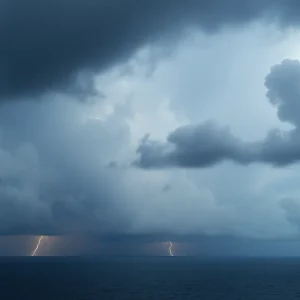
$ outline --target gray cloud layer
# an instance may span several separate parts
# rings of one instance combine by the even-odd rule
[[[136,164],[144,168],[167,167],[180,167],[193,168],[205,167],[216,164],[222,161],[230,160],[240,164],[246,164],[258,162],[269,163],[278,166],[283,166],[300,161],[300,62],[296,60],[285,60],[281,63],[272,67],[270,72],[265,79],[265,85],[268,90],[267,96],[271,104],[276,107],[278,117],[281,121],[290,123],[295,129],[285,132],[275,129],[270,132],[264,140],[250,143],[233,136],[229,128],[221,128],[212,122],[208,122],[197,126],[185,126],[177,129],[168,135],[167,142],[163,143],[151,140],[147,135],[142,141],[137,151],[140,156]]]
[[[79,231],[83,232],[97,230],[107,233],[120,227],[127,228],[128,217],[126,208],[119,202],[126,194],[120,178],[122,174],[106,167],[108,161],[108,154],[117,153],[117,149],[127,141],[127,133],[125,123],[115,114],[104,122],[93,120],[82,120],[88,107],[67,99],[52,99],[46,103],[18,102],[3,104],[0,111],[0,222],[0,234],[60,234]],[[115,182],[118,182],[118,188],[114,188]]]
[[[291,0],[255,0],[251,1],[227,0],[150,0],[88,0],[84,1],[58,0],[0,0],[0,97],[5,100],[26,95],[34,95],[48,91],[73,91],[90,92],[93,82],[92,78],[94,73],[103,70],[120,62],[124,62],[142,46],[165,43],[182,33],[184,29],[198,26],[205,31],[214,31],[224,27],[244,24],[256,19],[263,18],[283,24],[293,24],[297,21],[299,9],[299,2]]]
[[[152,0],[101,0],[95,1],[39,0],[0,0],[0,100],[21,99],[44,92],[41,102],[25,101],[1,102],[0,114],[0,234],[35,234],[94,233],[110,237],[130,234],[160,240],[172,237],[175,241],[177,236],[215,234],[233,234],[235,226],[234,211],[230,205],[217,203],[211,194],[188,181],[184,174],[166,175],[167,179],[151,177],[141,170],[108,166],[112,160],[126,162],[133,160],[130,145],[131,134],[126,118],[118,109],[104,120],[87,118],[90,112],[89,103],[79,103],[67,97],[48,95],[49,91],[69,91],[76,95],[93,91],[93,74],[125,61],[142,46],[167,44],[190,27],[197,26],[208,32],[260,18],[278,19],[281,23],[295,24],[299,3],[291,0],[240,1]],[[291,83],[298,75],[299,63],[287,61],[273,69],[266,82],[269,91],[268,98],[277,107],[281,121],[289,121],[297,128],[284,134],[274,131],[263,141],[251,144],[244,142],[233,136],[228,128],[221,128],[211,122],[197,127],[180,128],[170,135],[167,143],[162,144],[145,139],[139,149],[142,159],[138,162],[141,167],[180,166],[207,166],[228,158],[242,164],[263,160],[283,165],[298,158],[297,148],[298,126],[294,97],[297,87]],[[291,77],[288,81],[292,88],[280,84],[285,80],[285,76]]]

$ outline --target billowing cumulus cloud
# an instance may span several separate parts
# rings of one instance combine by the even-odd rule
[[[266,61],[260,58],[264,67],[257,71],[257,55],[262,53],[253,38],[261,28],[237,26],[258,19],[285,24],[297,24],[297,2],[289,1],[221,1],[155,1],[25,1],[1,1],[0,36],[0,100],[15,99],[28,101],[1,101],[0,110],[0,235],[32,234],[55,235],[65,234],[97,237],[106,242],[153,243],[168,240],[188,242],[209,235],[264,237],[285,237],[294,235],[298,228],[296,218],[289,215],[294,206],[285,204],[280,199],[297,199],[299,178],[297,170],[286,168],[282,174],[271,165],[286,165],[298,160],[297,82],[299,67],[298,61],[288,60],[273,67],[265,82],[271,107],[278,112],[275,125],[265,110],[260,114],[254,130],[244,124],[237,134],[235,124],[240,123],[249,108],[246,118],[255,114],[249,104],[244,111],[232,104],[240,100],[237,94],[246,93],[250,76],[260,78],[259,73],[279,61],[278,56]],[[162,61],[150,76],[144,78],[144,70],[136,53],[146,54],[147,63],[164,49],[171,50],[170,58]],[[236,72],[247,58],[252,69],[249,76],[239,76]],[[293,128],[285,131],[281,127],[268,133],[266,139],[261,139],[266,130],[282,122]],[[141,168],[132,167],[131,162],[137,159],[136,150],[139,145],[139,158],[136,162]],[[227,103],[226,112],[222,115],[216,108]],[[139,144],[139,140],[147,131],[152,134]],[[90,97],[91,101],[74,101],[75,98]],[[180,41],[176,48],[178,52],[172,53],[174,41]],[[199,126],[186,124],[197,124],[191,115],[198,116]],[[224,95],[224,99],[215,96],[210,90]],[[264,167],[252,162],[269,162]],[[246,132],[256,137],[250,142]],[[191,102],[180,96],[191,95]],[[232,26],[237,30],[218,30]],[[268,58],[270,46],[264,45]],[[242,55],[234,52],[239,45]],[[226,102],[231,96],[237,98],[232,102]],[[168,142],[162,142],[169,131]],[[235,72],[230,71],[235,60]],[[186,38],[182,36],[187,32],[192,33]],[[215,121],[207,121],[208,114]],[[100,89],[104,96],[98,99]],[[196,100],[199,92],[201,101]]]
[[[169,174],[148,174],[125,166],[134,158],[134,148],[130,146],[130,128],[126,121],[129,113],[117,107],[111,113],[100,113],[101,103],[81,103],[68,98],[59,96],[44,102],[17,102],[2,104],[0,114],[1,141],[0,146],[0,234],[41,234],[46,235],[88,233],[102,236],[121,235],[158,236],[162,235],[195,233],[211,230],[215,232],[231,232],[231,207],[226,205],[217,205],[212,195],[190,183],[184,174],[173,175]],[[185,210],[179,209],[183,195],[185,199]],[[120,166],[111,164],[112,159],[120,162]],[[210,226],[211,220],[218,220],[215,225]],[[185,187],[189,188],[188,196],[184,193]],[[181,217],[187,220],[183,225],[180,221]],[[98,118],[90,117],[98,111]],[[164,186],[172,187],[165,191]],[[199,218],[199,214],[207,217]],[[198,202],[200,196],[202,201]]]
[[[175,40],[188,29],[198,27],[207,32],[214,32],[219,29],[247,23],[262,18],[272,23],[292,25],[298,22],[299,2],[291,0],[256,0],[252,1],[226,0],[189,0],[185,1],[177,0],[112,0],[61,1],[39,0],[2,0],[0,4],[1,21],[0,26],[0,96],[2,100],[60,90],[71,92],[89,93],[93,92],[93,76],[95,72],[103,71],[110,67],[127,60],[141,47],[151,45],[155,46],[165,44]]]
[[[271,104],[276,107],[278,118],[283,122],[287,122],[295,128],[289,131],[284,131],[277,129],[271,130],[264,140],[255,142],[246,142],[233,135],[228,127],[220,127],[212,122],[208,122],[197,126],[188,125],[179,128],[168,135],[167,142],[164,143],[151,140],[148,135],[142,140],[137,152],[141,157],[134,163],[144,168],[167,167],[177,166],[189,168],[206,167],[228,160],[244,165],[259,162],[272,164],[278,166],[284,166],[296,162],[300,160],[299,148],[300,144],[300,117],[299,113],[300,103],[300,62],[296,60],[286,60],[280,64],[273,66],[270,72],[265,79],[265,85],[268,90],[267,96]]]
[[[192,179],[186,172],[179,170],[175,172],[170,171],[148,172],[126,166],[135,156],[135,143],[131,142],[132,136],[129,122],[132,112],[117,106],[109,113],[102,109],[106,103],[80,103],[64,96],[59,96],[40,102],[15,102],[2,104],[0,112],[1,143],[0,150],[1,177],[0,194],[0,234],[41,234],[45,235],[70,234],[83,234],[99,236],[109,242],[117,240],[123,243],[131,239],[143,242],[164,241],[170,239],[177,241],[192,241],[203,235],[228,235],[264,237],[285,235],[292,231],[289,224],[284,218],[284,212],[279,209],[271,197],[269,202],[260,201],[258,207],[246,208],[247,214],[256,219],[255,225],[245,217],[244,206],[239,197],[230,194],[230,189],[226,188],[227,194],[219,186],[210,186],[209,182],[205,184],[205,178],[213,177],[216,183],[220,181],[216,176],[222,174],[222,170],[212,170],[211,174],[204,177],[199,174],[197,179],[202,178],[199,182]],[[241,190],[238,195],[246,192],[249,200],[243,199],[246,203],[253,198],[263,200],[264,194],[258,196],[253,194],[250,187],[239,183]],[[232,186],[237,177],[233,172],[227,182],[222,181],[227,186]],[[252,170],[248,170],[249,177],[246,181],[253,182]],[[218,197],[219,189],[222,191],[223,199]],[[264,223],[268,215],[269,225]],[[118,163],[111,164],[112,159]]]

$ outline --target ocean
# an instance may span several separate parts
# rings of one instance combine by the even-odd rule
[[[0,258],[0,300],[20,300],[24,299],[39,300],[81,299],[90,300],[119,299],[123,300],[172,299],[195,299],[208,300],[217,299],[244,300],[253,299],[257,300],[294,299],[300,299],[300,258],[211,258],[207,259],[171,257],[145,258],[69,258],[26,257],[22,258]]]

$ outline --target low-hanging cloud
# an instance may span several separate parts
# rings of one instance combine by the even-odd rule
[[[295,128],[289,131],[283,131],[276,129],[270,131],[264,140],[248,143],[236,137],[231,133],[230,128],[217,126],[214,122],[209,122],[195,126],[188,125],[177,129],[168,135],[167,139],[164,143],[152,140],[146,135],[142,140],[137,150],[140,158],[134,163],[143,168],[181,167],[188,168],[198,168],[210,166],[224,161],[229,160],[239,164],[262,163],[266,163],[278,166],[284,166],[300,161],[300,97],[300,62],[297,60],[290,60],[286,59],[280,64],[273,66],[265,79],[265,85],[267,89],[267,97],[272,105],[276,106],[278,118],[283,122],[287,122]]]
[[[163,44],[175,39],[187,29],[194,27],[198,27],[207,33],[231,26],[240,25],[259,19],[267,20],[278,24],[293,25],[298,23],[299,2],[291,0],[255,0],[251,1],[227,0],[122,0],[88,0],[84,1],[58,0],[0,0],[0,100],[7,100],[12,98],[23,99],[27,96],[32,96],[51,91],[80,91],[84,93],[93,92],[93,74],[113,66],[128,59],[139,49],[144,46]]]

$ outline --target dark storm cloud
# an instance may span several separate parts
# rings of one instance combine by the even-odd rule
[[[137,151],[140,156],[135,164],[144,168],[175,167],[197,168],[210,166],[226,160],[230,160],[239,164],[246,164],[258,162],[269,163],[278,166],[283,166],[300,161],[300,62],[296,60],[285,60],[280,64],[273,66],[265,79],[265,85],[268,90],[267,96],[271,104],[276,107],[278,117],[281,121],[290,123],[295,129],[285,132],[275,129],[270,132],[264,140],[251,143],[243,141],[232,134],[229,128],[222,128],[210,122],[196,126],[187,126],[179,128],[170,133],[165,143],[153,141],[147,136],[142,140]]]
[[[226,207],[220,206],[212,201],[199,202],[202,191],[187,182],[184,176],[158,183],[143,172],[129,168],[122,168],[112,161],[131,162],[132,156],[129,147],[131,133],[124,116],[116,110],[104,120],[87,118],[99,108],[76,102],[66,96],[43,96],[44,102],[20,101],[5,102],[1,104],[0,117],[0,234],[33,234],[42,235],[88,233],[112,239],[118,234],[128,241],[131,236],[144,241],[181,240],[188,232],[211,232],[232,233],[231,216]],[[145,0],[70,1],[64,0],[34,1],[0,0],[0,99],[21,98],[51,91],[66,91],[76,95],[93,92],[93,74],[125,61],[142,46],[164,44],[174,40],[188,28],[198,25],[207,32],[253,20],[262,17],[277,17],[285,24],[289,20],[294,23],[292,16],[297,14],[297,1],[247,1]],[[284,164],[292,155],[287,155],[286,148],[291,149],[290,145],[296,145],[297,129],[284,135],[273,133],[263,142],[250,144],[235,138],[228,128],[220,128],[211,122],[197,127],[188,127],[179,129],[169,136],[169,142],[162,145],[145,140],[140,147],[141,158],[140,165],[145,167],[178,165],[183,166],[207,166],[225,159],[230,159],[245,164],[255,161],[271,159],[272,155],[277,158],[278,163]],[[278,99],[278,93],[287,93],[291,91],[276,90],[279,77],[269,78],[268,88],[274,92],[268,96],[277,109],[295,113],[288,103],[288,110]],[[281,66],[273,70],[274,74],[281,71]],[[283,118],[287,119],[289,114],[285,112]]]
[[[142,46],[166,43],[183,33],[185,29],[197,26],[205,31],[210,32],[229,26],[240,25],[260,18],[264,18],[284,24],[293,24],[298,21],[299,2],[291,0],[256,0],[250,1],[230,0],[121,0],[28,0],[24,1],[16,0],[0,0],[0,96],[2,100],[20,96],[33,95],[49,91],[90,92],[93,86],[93,74],[127,60]]]
[[[198,167],[200,166],[205,167],[222,161],[225,159],[232,160],[242,164],[246,164],[252,161],[256,156],[255,147],[248,147],[247,143],[241,141],[234,137],[228,128],[221,128],[211,122],[196,126],[186,126],[177,129],[168,136],[167,143],[161,143],[149,140],[148,136],[143,139],[137,151],[140,155],[140,160],[138,164],[145,168],[173,166]]]

